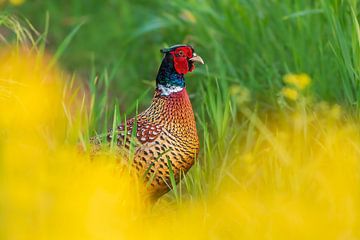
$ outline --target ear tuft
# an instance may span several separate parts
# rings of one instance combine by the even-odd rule
[[[167,53],[171,52],[171,51],[175,50],[180,47],[190,47],[194,52],[194,50],[191,45],[187,44],[176,44],[178,45],[174,45],[170,47],[161,49],[160,52],[164,54]]]
[[[165,54],[169,52],[170,51],[169,48],[164,48],[159,51],[164,54]]]

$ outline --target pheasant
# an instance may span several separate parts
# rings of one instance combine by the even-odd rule
[[[136,170],[139,175],[144,177],[148,192],[152,197],[157,198],[169,191],[171,188],[171,175],[178,184],[182,174],[185,174],[192,166],[199,152],[199,143],[194,115],[187,91],[186,91],[184,75],[195,70],[194,62],[204,64],[202,58],[196,54],[192,46],[188,45],[174,45],[174,46],[160,50],[164,55],[156,80],[156,87],[151,104],[147,109],[136,116],[126,121],[126,123],[109,130],[106,136],[106,142],[111,142],[116,143],[118,149],[122,156],[129,161]],[[97,143],[101,143],[97,137]]]

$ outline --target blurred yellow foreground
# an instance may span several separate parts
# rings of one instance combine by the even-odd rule
[[[58,70],[48,65],[46,59],[28,51],[16,50],[2,50],[0,57],[0,239],[336,239],[360,239],[360,135],[359,126],[344,118],[339,107],[332,107],[324,103],[318,104],[309,110],[273,117],[271,123],[263,124],[258,118],[253,121],[259,132],[247,137],[255,138],[256,145],[248,149],[246,153],[234,152],[234,161],[216,196],[177,205],[161,201],[153,206],[142,199],[136,178],[129,175],[127,170],[120,168],[112,156],[100,157],[92,160],[85,154],[79,153],[77,144],[79,133],[85,125],[80,113],[69,110],[64,83],[66,76]]]

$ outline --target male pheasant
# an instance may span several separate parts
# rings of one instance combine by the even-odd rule
[[[115,142],[123,157],[129,160],[140,176],[144,176],[148,191],[153,198],[159,197],[171,189],[171,181],[170,177],[172,173],[177,184],[180,179],[182,174],[186,173],[192,166],[199,152],[199,143],[193,111],[185,85],[184,75],[194,70],[194,62],[204,64],[202,58],[196,54],[193,48],[189,45],[177,45],[161,50],[164,55],[156,80],[156,89],[150,106],[143,112],[114,129],[110,129],[106,137],[107,142]]]

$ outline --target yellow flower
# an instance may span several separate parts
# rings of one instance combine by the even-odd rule
[[[294,89],[288,87],[284,87],[281,92],[283,96],[291,100],[296,101],[298,99],[299,95],[298,91]]]
[[[288,84],[294,85],[297,88],[301,90],[305,89],[310,83],[311,81],[310,77],[306,74],[302,73],[303,74],[286,74],[283,79],[284,82]]]
[[[26,0],[9,0],[9,2],[11,5],[18,6],[22,5],[25,1]]]

